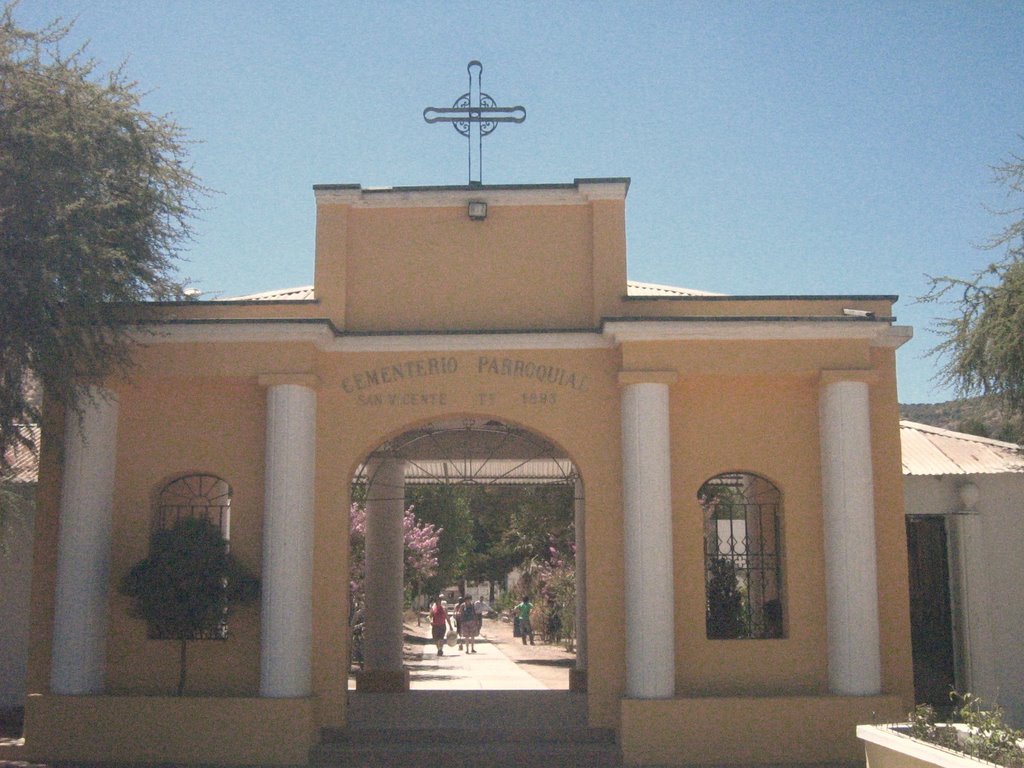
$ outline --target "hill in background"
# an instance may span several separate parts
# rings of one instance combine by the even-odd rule
[[[1024,442],[1024,424],[1019,416],[1009,416],[997,399],[991,396],[983,396],[930,404],[900,404],[900,418],[933,426],[1009,442],[1020,443]]]

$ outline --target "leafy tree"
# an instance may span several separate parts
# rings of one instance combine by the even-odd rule
[[[943,276],[930,278],[930,290],[920,301],[950,303],[955,309],[953,316],[940,322],[937,330],[945,338],[931,351],[945,359],[938,377],[942,383],[953,386],[961,397],[982,394],[995,394],[1016,414],[1024,413],[1024,206],[1011,204],[1009,208],[996,212],[1012,219],[1002,230],[983,245],[982,249],[1001,252],[997,259],[967,278]],[[1015,155],[994,169],[995,181],[1007,188],[1008,197],[1012,199],[1024,193],[1024,158]]]
[[[425,586],[427,591],[435,594],[446,587],[465,578],[469,554],[474,550],[473,527],[470,506],[471,487],[462,485],[441,484],[435,485],[414,486],[407,489],[407,498],[412,498],[418,519],[432,524],[441,531],[438,546],[438,565],[436,573],[428,579]]]
[[[158,530],[151,536],[149,556],[135,565],[123,579],[119,592],[133,599],[132,616],[147,621],[151,637],[177,640],[179,644],[179,677],[177,695],[183,695],[187,673],[187,645],[190,640],[221,633],[230,611],[234,606],[255,600],[259,595],[259,581],[228,552],[228,546],[217,527],[206,518],[182,518],[172,528]]]
[[[510,500],[508,522],[503,532],[499,552],[505,553],[518,564],[534,559],[541,561],[548,559],[551,547],[566,551],[571,547],[574,541],[574,490],[572,486],[557,484],[511,489],[514,494]]]
[[[415,518],[437,532],[436,569],[415,585],[428,593],[434,593],[463,580],[500,582],[517,567],[531,574],[533,567],[550,559],[552,549],[571,552],[574,540],[573,488],[564,485],[532,486],[480,485],[451,483],[407,487],[406,497],[415,509]],[[361,578],[361,518],[353,517],[353,594],[357,593],[356,584]],[[365,493],[364,486],[353,485],[353,511],[359,507]]]
[[[494,584],[503,582],[509,572],[521,565],[523,558],[522,552],[513,552],[506,539],[506,532],[511,524],[512,511],[518,506],[524,489],[520,487],[497,485],[482,485],[473,487],[470,502],[472,517],[474,547],[467,560],[466,575],[469,580],[480,582],[486,581],[491,583],[490,601],[494,600]]]
[[[438,566],[439,541],[444,531],[431,524],[419,521],[411,506],[405,510],[403,519],[404,555],[404,570],[405,588],[414,595],[419,594],[429,578],[435,574]],[[354,602],[361,603],[364,592],[365,574],[365,551],[366,511],[363,503],[353,503],[350,508],[351,543],[352,551],[350,562],[350,595]]]
[[[40,408],[27,385],[34,374],[51,401],[79,410],[89,384],[130,367],[132,306],[143,300],[184,298],[184,286],[175,276],[176,249],[191,237],[190,219],[205,191],[188,165],[184,132],[173,120],[142,110],[139,87],[118,70],[104,75],[81,48],[67,55],[60,51],[71,27],[56,21],[40,30],[21,29],[13,19],[14,3],[0,10],[0,466],[6,465],[5,448],[18,443],[35,449],[33,436],[23,425],[39,422]]]

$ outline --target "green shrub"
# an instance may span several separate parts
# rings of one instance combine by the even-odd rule
[[[949,724],[937,722],[935,709],[930,705],[919,705],[909,715],[910,735],[921,740],[989,762],[1009,768],[1024,768],[1024,732],[1011,727],[1005,722],[1003,710],[998,707],[984,707],[982,700],[970,693],[952,693],[952,698],[958,702],[953,717],[965,727],[961,729]]]

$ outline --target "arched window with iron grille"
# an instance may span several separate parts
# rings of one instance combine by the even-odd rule
[[[192,518],[206,519],[219,531],[225,542],[230,543],[231,507],[232,489],[226,481],[214,475],[198,473],[181,476],[167,483],[157,497],[155,529],[172,529],[181,519]],[[227,604],[225,599],[224,618],[216,628],[196,633],[192,639],[222,640],[228,637]],[[150,639],[178,639],[164,637],[157,627],[150,626],[149,631]]]
[[[169,529],[179,520],[185,518],[206,518],[219,529],[224,539],[230,542],[230,512],[232,491],[230,485],[224,480],[212,474],[190,474],[176,478],[165,485],[158,496],[156,528],[161,529]]]
[[[718,475],[706,481],[697,493],[704,515],[704,549],[707,637],[711,639],[758,639],[781,638],[785,636],[782,586],[783,560],[781,536],[781,493],[772,483],[759,475],[743,472],[733,472]]]

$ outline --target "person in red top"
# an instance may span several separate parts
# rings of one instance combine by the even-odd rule
[[[444,656],[444,646],[447,629],[451,628],[451,620],[447,612],[444,600],[444,595],[440,594],[435,600],[430,609],[432,637],[437,647],[438,656]]]

